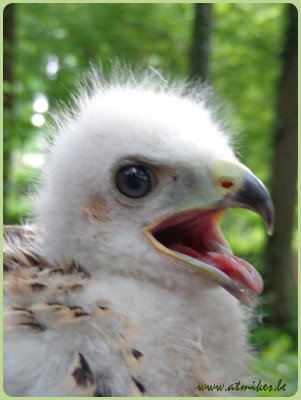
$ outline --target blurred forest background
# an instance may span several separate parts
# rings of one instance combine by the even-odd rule
[[[263,392],[256,394],[263,396],[287,396],[295,393],[297,386],[297,217],[296,196],[297,166],[297,9],[291,4],[151,4],[11,4],[4,9],[4,224],[19,224],[30,214],[30,203],[26,195],[33,189],[44,161],[44,152],[47,142],[47,126],[51,113],[59,109],[59,101],[68,101],[79,75],[86,72],[91,61],[96,65],[101,63],[104,70],[108,72],[115,58],[133,65],[157,68],[171,75],[185,79],[196,77],[209,82],[226,108],[229,127],[236,135],[236,148],[239,158],[264,182],[271,192],[276,207],[276,221],[275,234],[268,240],[259,216],[245,210],[230,210],[223,220],[223,230],[235,253],[251,262],[264,277],[266,286],[261,303],[257,309],[251,339],[258,356],[252,367],[255,376],[264,383],[276,384],[280,378],[287,386],[286,392]]]

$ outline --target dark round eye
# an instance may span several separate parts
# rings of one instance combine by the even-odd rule
[[[132,165],[130,166],[126,166],[119,169],[116,176],[116,185],[119,191],[124,195],[131,198],[139,198],[144,196],[148,194],[152,187],[152,181],[150,173],[143,167],[139,166]]]

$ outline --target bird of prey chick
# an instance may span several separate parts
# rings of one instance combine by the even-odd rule
[[[273,207],[265,187],[235,156],[227,137],[207,106],[206,93],[197,87],[191,88],[184,84],[168,84],[159,77],[147,73],[137,78],[128,72],[128,78],[114,76],[107,82],[93,73],[93,84],[74,99],[76,106],[56,119],[54,138],[49,150],[47,165],[42,175],[40,188],[35,198],[31,225],[5,228],[4,279],[4,389],[9,396],[197,396],[228,394],[224,392],[201,392],[198,388],[203,384],[231,384],[247,376],[246,366],[250,356],[248,345],[248,307],[263,288],[262,279],[254,267],[233,254],[218,226],[219,219],[228,208],[240,207],[255,211],[263,217],[270,233],[273,223]]]

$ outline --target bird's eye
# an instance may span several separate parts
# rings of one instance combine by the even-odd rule
[[[131,166],[126,166],[119,169],[116,176],[116,185],[119,191],[124,195],[131,198],[141,198],[149,193],[152,187],[152,180],[151,175],[144,167],[140,166],[130,165]]]

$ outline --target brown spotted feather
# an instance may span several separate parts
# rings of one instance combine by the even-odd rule
[[[96,343],[106,337],[113,338],[112,354],[120,359],[120,363],[128,375],[128,395],[135,396],[141,396],[145,394],[146,390],[139,377],[139,372],[145,360],[142,353],[133,346],[137,328],[123,315],[115,311],[109,301],[101,297],[101,292],[98,300],[88,306],[75,303],[74,299],[86,292],[93,281],[88,271],[72,259],[66,259],[60,263],[51,263],[35,251],[36,231],[29,227],[5,227],[4,236],[4,326],[5,334],[8,339],[15,333],[21,332],[25,335],[33,336],[38,340],[51,332],[62,335],[69,334],[84,335],[88,330]],[[101,396],[110,393],[114,393],[114,387],[109,387],[106,393],[101,393],[97,385],[102,372],[97,370],[97,364],[90,353],[82,351],[74,345],[74,356],[67,372],[57,383],[57,387],[55,393],[64,396]]]

